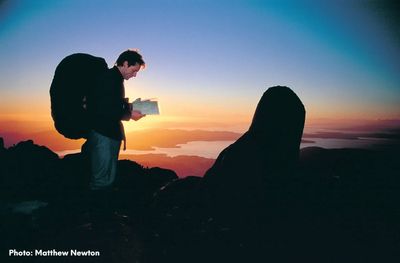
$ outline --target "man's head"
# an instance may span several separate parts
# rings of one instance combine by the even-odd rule
[[[137,51],[133,50],[127,50],[120,54],[115,64],[118,68],[122,75],[125,80],[128,80],[133,77],[136,77],[136,75],[140,69],[145,67],[145,63],[142,57]]]

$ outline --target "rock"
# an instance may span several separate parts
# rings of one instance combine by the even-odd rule
[[[158,167],[153,167],[148,169],[150,180],[153,185],[159,189],[160,188],[173,181],[178,179],[178,178],[177,174],[173,171],[171,170]]]
[[[146,208],[151,201],[154,193],[160,188],[169,182],[177,178],[178,178],[175,172],[167,169],[158,168],[146,168],[130,160],[120,160],[118,163],[117,177],[114,186],[114,192],[115,204],[127,214],[140,211]]]
[[[218,212],[220,216],[224,216],[228,220],[239,217],[248,215],[264,209],[266,203],[289,181],[294,177],[299,154],[299,150],[305,119],[305,110],[303,104],[294,92],[287,87],[277,86],[268,89],[263,95],[258,105],[249,129],[241,138],[221,152],[213,166],[208,170],[204,177],[206,186],[215,200],[213,209]]]
[[[3,184],[2,182],[3,191],[1,191],[5,199],[14,202],[14,201],[38,199],[39,200],[45,200],[51,197],[54,180],[57,175],[59,160],[58,156],[46,147],[35,145],[31,139],[27,141],[21,142],[5,151],[2,156],[2,166],[1,168],[3,172],[2,176]]]
[[[204,242],[205,228],[205,224],[208,218],[208,203],[204,198],[203,179],[199,177],[190,176],[185,178],[173,181],[160,189],[155,195],[147,214],[146,223],[147,234],[151,241],[145,251],[151,262],[200,262],[204,252],[199,252],[207,249],[208,244]],[[194,259],[192,255],[196,255]]]
[[[247,262],[255,261],[257,256],[268,254],[267,258],[272,259],[273,250],[264,250],[275,240],[281,243],[275,255],[282,254],[287,235],[282,232],[289,223],[285,221],[278,224],[280,217],[285,211],[281,211],[279,205],[290,204],[288,182],[295,177],[292,173],[296,167],[305,117],[304,107],[297,95],[287,87],[272,87],[265,92],[258,105],[251,125],[248,131],[234,143],[222,151],[212,167],[207,172],[203,178],[189,178],[172,182],[158,192],[152,205],[151,219],[155,248],[150,251],[159,251],[159,258],[155,258],[154,263],[163,259],[173,262],[188,260],[190,254],[197,254],[196,262],[242,261]],[[195,253],[199,248],[204,253]]]

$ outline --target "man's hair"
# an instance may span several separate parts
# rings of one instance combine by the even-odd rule
[[[128,66],[130,66],[138,64],[142,67],[145,67],[145,63],[143,59],[141,54],[139,54],[137,50],[128,49],[120,54],[116,62],[117,67],[118,66],[122,66],[125,60],[126,61],[128,62]]]

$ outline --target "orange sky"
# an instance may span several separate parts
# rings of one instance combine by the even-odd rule
[[[178,99],[168,99],[169,96],[162,97],[159,100],[161,111],[161,115],[155,116],[147,116],[138,122],[130,121],[124,123],[127,132],[138,130],[159,128],[174,129],[178,128],[189,129],[224,130],[228,131],[243,132],[247,130],[258,102],[258,100],[251,101],[243,100],[236,98],[231,101],[224,101],[222,105],[218,100],[209,100],[204,103],[199,102],[195,103],[184,98]],[[2,100],[0,107],[0,132],[16,132],[25,134],[28,133],[54,130],[50,112],[50,103],[48,95],[37,97],[34,96],[28,99],[17,98],[11,98],[8,100]],[[396,112],[388,112],[385,114],[378,112],[372,107],[365,106],[365,108],[358,107],[354,107],[350,104],[339,108],[327,108],[317,103],[308,103],[302,102],[306,105],[307,115],[306,125],[312,125],[320,122],[320,119],[328,119],[332,122],[336,122],[338,126],[354,120],[361,121],[369,121],[379,119],[393,119],[400,118]],[[238,105],[236,107],[226,107],[226,104]],[[141,94],[139,90],[136,94]]]

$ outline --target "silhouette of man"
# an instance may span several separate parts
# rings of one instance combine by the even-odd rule
[[[136,76],[141,69],[146,65],[138,51],[128,50],[120,54],[114,66],[106,71],[100,76],[91,76],[96,82],[95,89],[90,90],[86,98],[86,107],[89,115],[91,131],[90,131],[85,144],[83,145],[82,150],[89,159],[90,167],[90,186],[92,198],[92,205],[94,210],[99,209],[97,212],[104,213],[109,205],[109,197],[111,188],[116,176],[117,164],[121,142],[124,141],[124,150],[126,147],[126,142],[124,128],[121,120],[128,120],[132,119],[136,121],[145,116],[138,111],[132,111],[128,100],[125,96],[124,81]]]

